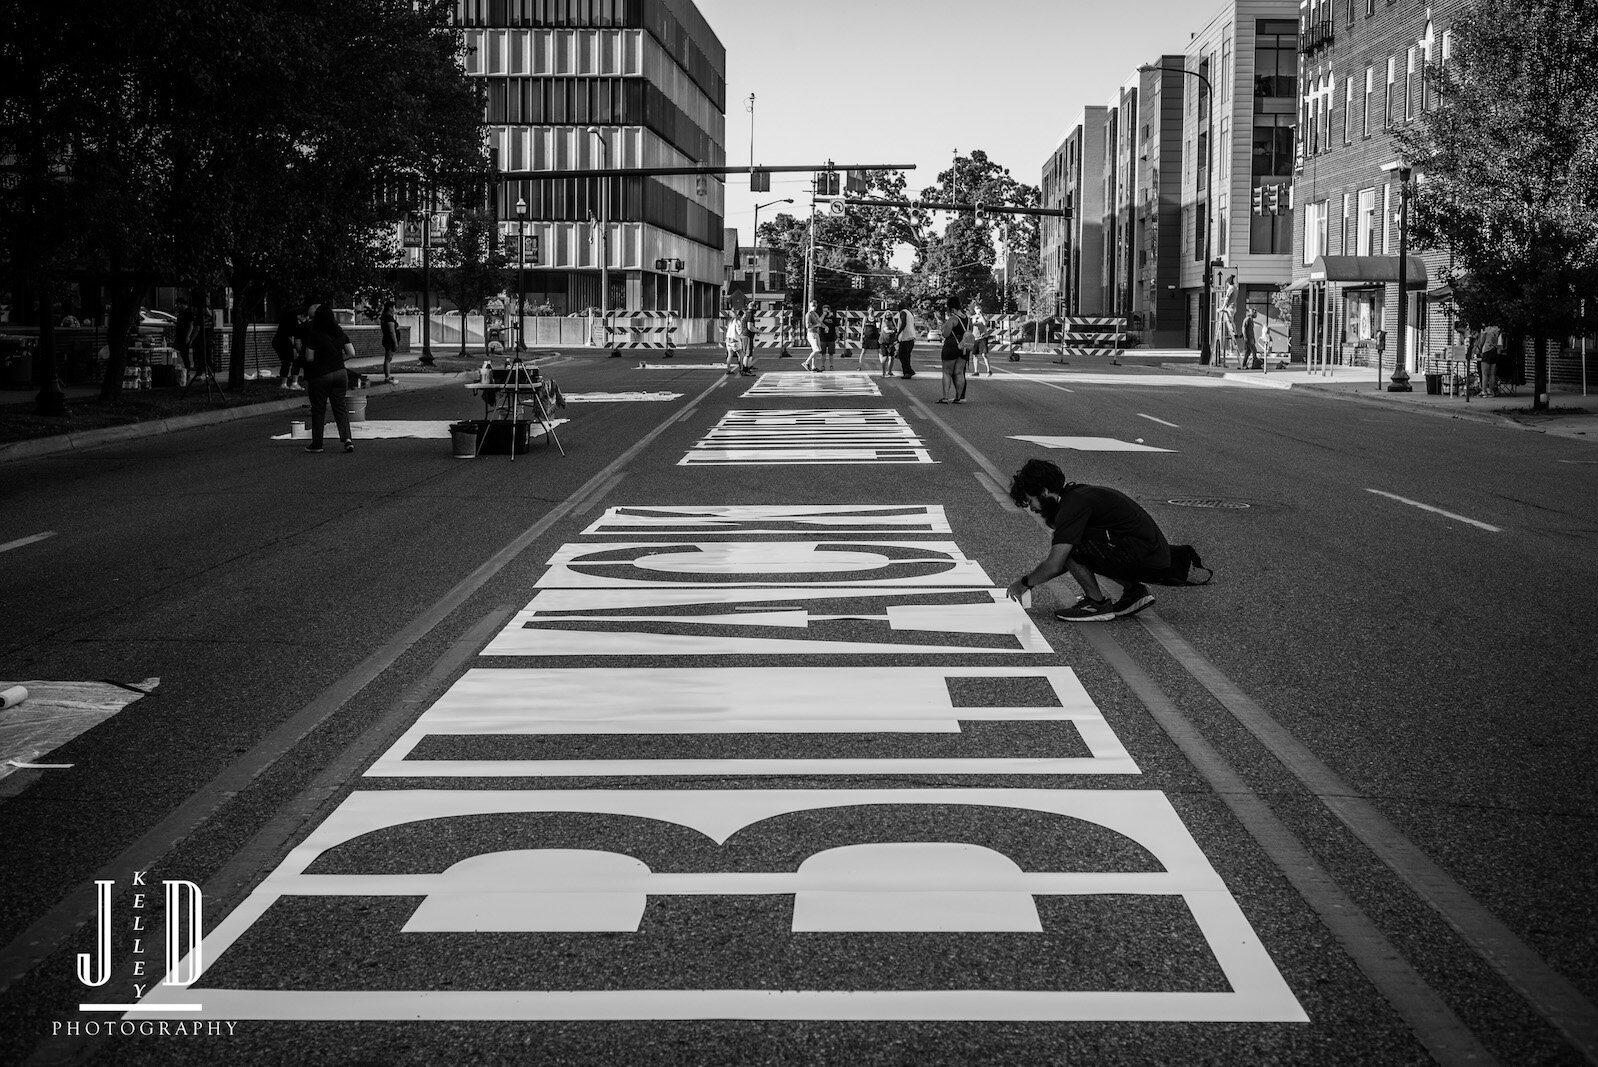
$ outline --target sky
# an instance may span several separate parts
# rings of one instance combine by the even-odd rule
[[[755,164],[916,164],[906,179],[914,192],[934,182],[956,153],[982,149],[1020,181],[1038,186],[1044,161],[1078,122],[1083,106],[1104,105],[1140,64],[1179,51],[1224,5],[1218,0],[725,0],[695,0],[727,51],[726,151],[728,165],[750,165],[751,128],[748,97],[754,93],[753,134]],[[741,243],[750,244],[755,205],[792,196],[797,203],[762,208],[761,222],[784,210],[801,216],[807,210],[809,179],[805,174],[773,175],[771,192],[752,195],[742,174],[727,178],[726,226],[739,229]]]

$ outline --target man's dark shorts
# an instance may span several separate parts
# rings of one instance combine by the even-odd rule
[[[1137,582],[1158,581],[1169,571],[1172,562],[1169,545],[1140,554],[1116,552],[1109,547],[1090,542],[1075,546],[1071,558],[1081,563],[1096,575],[1120,582]]]

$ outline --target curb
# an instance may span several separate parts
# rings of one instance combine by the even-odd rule
[[[307,395],[300,393],[294,397],[143,422],[139,422],[74,433],[54,435],[0,445],[0,463],[80,451],[207,426],[300,409],[307,406]],[[451,384],[463,376],[459,375],[441,376],[437,380],[420,383],[412,388],[433,388]],[[380,384],[367,387],[367,391],[399,392],[398,386]]]

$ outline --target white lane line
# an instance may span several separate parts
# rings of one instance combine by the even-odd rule
[[[1502,532],[1501,528],[1429,505],[1393,494],[1368,487],[1366,491],[1454,520],[1469,524],[1489,532]]]
[[[44,540],[56,535],[53,531],[36,534],[0,545],[0,552],[4,552]]]
[[[1047,380],[1040,378],[1024,376],[1005,369],[1004,373],[1006,377],[1012,378],[1018,380],[1030,380],[1054,389],[1069,393],[1074,393],[1074,390]]]
[[[1159,424],[1174,428],[1180,428],[1178,424],[1166,421],[1144,413],[1136,413],[1141,417]]]

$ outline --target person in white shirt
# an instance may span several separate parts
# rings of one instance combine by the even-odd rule
[[[812,301],[809,305],[804,324],[810,348],[810,354],[802,364],[804,369],[813,371],[817,368],[813,364],[821,354],[821,339],[822,319],[817,302]]]
[[[917,321],[907,302],[900,307],[897,318],[897,334],[898,338],[897,355],[901,370],[901,377],[905,379],[913,378],[915,373],[911,365],[911,356],[917,334]]]

